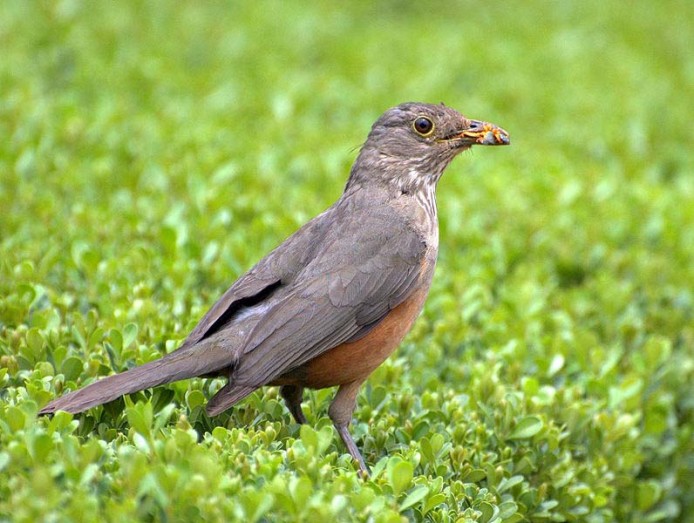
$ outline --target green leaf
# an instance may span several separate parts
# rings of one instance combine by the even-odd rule
[[[203,406],[206,402],[205,396],[202,391],[195,389],[197,390],[192,390],[186,393],[186,403],[188,407],[191,411],[198,407]]]
[[[357,511],[362,511],[364,510],[373,503],[376,497],[376,493],[370,488],[362,488],[351,494],[350,501]]]
[[[128,323],[123,327],[122,334],[122,343],[123,349],[129,348],[132,343],[136,340],[138,332],[138,328],[137,324],[133,323]]]
[[[108,333],[108,337],[114,351],[117,356],[121,356],[120,355],[124,347],[123,342],[123,336],[120,330],[116,328],[112,328]]]
[[[244,509],[244,520],[250,523],[254,523],[261,519],[272,507],[274,503],[274,498],[269,492],[248,491],[244,491],[239,498],[239,501],[242,505]]]
[[[400,505],[400,510],[403,511],[409,508],[422,500],[426,497],[429,492],[429,488],[425,486],[421,485],[414,488],[406,497]]]
[[[542,419],[537,416],[526,416],[518,422],[508,439],[514,440],[519,439],[527,439],[532,437],[539,433],[543,429],[544,425]]]
[[[102,341],[104,333],[103,334],[103,329],[99,327],[98,327],[90,334],[88,342],[89,347],[93,347]]]
[[[170,419],[175,408],[174,404],[169,403],[163,406],[154,416],[154,430],[159,430],[166,426]]]
[[[151,453],[151,448],[149,443],[147,439],[139,432],[134,432],[132,436],[132,440],[135,447],[142,453],[147,455]]]
[[[500,493],[502,493],[506,491],[523,482],[524,477],[520,475],[516,475],[509,478],[503,478],[500,482],[496,490]]]
[[[398,495],[406,489],[410,484],[413,478],[414,466],[410,463],[402,460],[401,458],[396,457],[390,459],[387,466],[387,475],[388,481],[392,488],[395,495]]]
[[[468,473],[463,475],[461,479],[466,482],[472,483],[476,483],[485,479],[487,475],[484,469],[471,469]]]
[[[498,513],[499,510],[497,506],[491,504],[483,500],[479,505],[475,507],[481,514],[479,521],[483,523],[488,523],[492,521]]]
[[[47,434],[42,432],[29,435],[29,451],[33,458],[35,463],[44,463],[53,447],[53,442],[51,437]]]
[[[302,424],[300,428],[300,438],[304,443],[307,449],[311,449],[315,451],[319,445],[319,441],[317,432],[311,427],[307,424]]]
[[[332,425],[326,425],[320,429],[317,433],[318,437],[318,444],[317,453],[321,455],[325,453],[329,446],[334,442],[336,434]]]
[[[439,493],[434,495],[427,498],[422,509],[422,514],[425,515],[436,507],[442,503],[446,502],[446,495],[442,493]]]
[[[5,418],[8,424],[11,431],[16,432],[24,428],[26,421],[26,417],[23,411],[19,407],[11,406],[7,408],[5,414]]]
[[[129,424],[136,432],[148,438],[151,437],[151,430],[153,419],[151,403],[138,403],[126,408],[126,413]]]
[[[638,485],[636,499],[640,511],[647,511],[658,502],[662,494],[662,487],[658,482],[651,480],[640,482]]]
[[[311,481],[308,477],[304,476],[291,479],[289,487],[289,491],[296,505],[296,507],[300,509],[305,506],[312,492],[313,488]]]
[[[77,380],[80,376],[84,368],[83,360],[77,357],[72,356],[65,359],[62,364],[60,369],[61,373],[65,376],[65,381],[72,381]]]
[[[44,339],[38,328],[31,328],[26,335],[26,345],[22,353],[32,364],[44,358]]]

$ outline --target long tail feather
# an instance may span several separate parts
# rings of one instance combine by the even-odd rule
[[[259,387],[253,386],[236,385],[232,383],[228,383],[218,391],[208,402],[206,409],[209,416],[214,416],[230,408],[235,404],[249,395]]]
[[[234,351],[214,344],[201,343],[169,354],[160,359],[118,374],[106,377],[81,389],[67,394],[48,403],[38,414],[48,414],[61,410],[73,413],[81,412],[95,406],[109,402],[123,395],[171,382],[212,373],[231,366],[235,358]]]

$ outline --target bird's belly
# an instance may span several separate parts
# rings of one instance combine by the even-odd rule
[[[323,388],[364,380],[395,350],[409,330],[421,311],[428,292],[428,285],[426,285],[391,311],[381,322],[362,338],[356,341],[342,344],[324,353],[303,365],[281,376],[272,382],[273,385],[297,385],[310,388]]]

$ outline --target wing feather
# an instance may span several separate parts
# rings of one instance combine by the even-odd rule
[[[374,220],[372,215],[369,230],[391,230],[391,235],[374,234],[369,237],[360,236],[358,230],[339,231],[357,239],[353,249],[344,259],[318,259],[306,269],[295,285],[265,313],[249,336],[232,380],[240,385],[262,385],[282,374],[301,365],[334,347],[361,336],[381,321],[387,313],[407,298],[417,286],[427,254],[427,246],[420,235],[401,224]],[[363,221],[353,220],[353,227],[365,229]],[[392,220],[392,216],[375,216]]]
[[[335,213],[335,205],[307,223],[232,284],[232,285],[201,319],[186,339],[181,348],[194,345],[215,332],[232,324],[236,313],[246,307],[250,307],[270,298],[271,294],[281,286],[290,283],[312,257],[326,231],[326,224],[330,223],[330,214]]]

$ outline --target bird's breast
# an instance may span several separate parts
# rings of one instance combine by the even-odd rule
[[[429,251],[433,251],[434,258],[438,249],[439,241],[438,220],[435,193],[431,190],[422,189],[414,194],[404,195],[397,199],[394,205],[412,230],[414,230],[423,240],[426,244]]]

